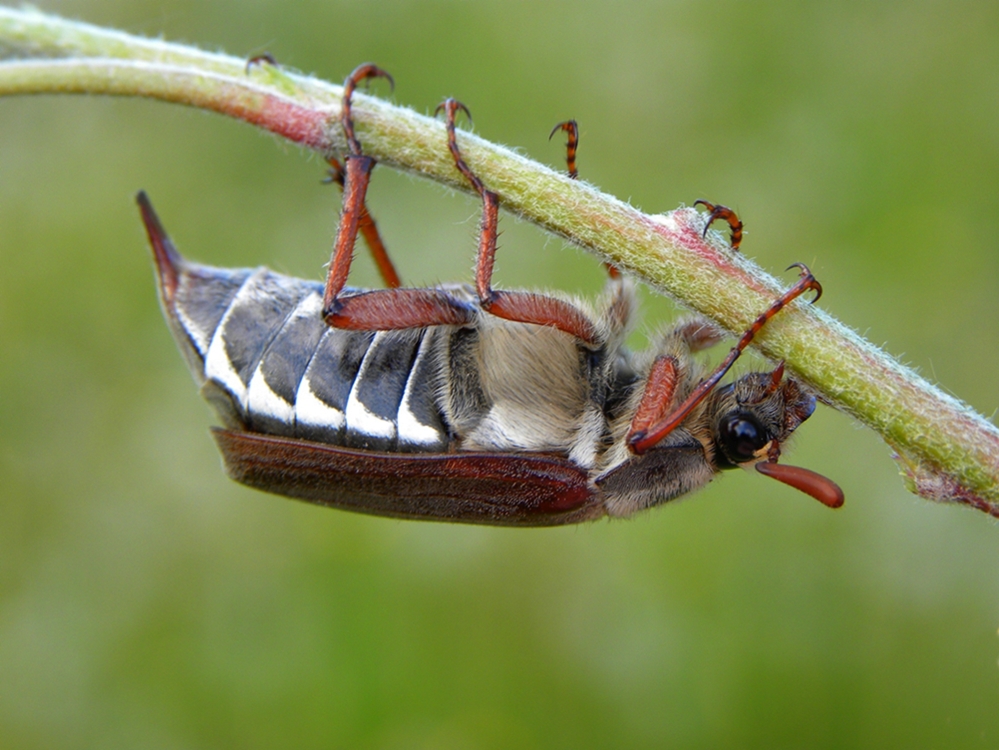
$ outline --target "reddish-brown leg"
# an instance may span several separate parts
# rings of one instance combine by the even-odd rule
[[[567,174],[572,179],[578,179],[578,171],[576,167],[576,157],[579,141],[579,133],[578,124],[574,118],[557,124],[550,133],[549,140],[558,132],[562,131],[567,133],[566,154]],[[620,272],[616,267],[605,261],[604,265],[611,279],[619,278]]]
[[[530,293],[493,290],[491,284],[498,232],[498,217],[499,197],[494,193],[486,189],[481,181],[466,164],[457,145],[455,126],[455,114],[460,110],[468,114],[467,107],[450,97],[438,107],[437,111],[445,110],[449,147],[457,168],[482,198],[483,210],[476,267],[476,285],[480,306],[489,313],[510,321],[554,327],[576,337],[590,346],[599,345],[596,327],[588,317],[568,303],[549,297]]]
[[[350,155],[346,159],[345,181],[341,217],[335,241],[333,254],[329,268],[324,295],[324,315],[328,318],[330,313],[340,310],[339,295],[345,285],[349,271],[361,213],[371,172],[375,163],[372,158],[361,155]]]
[[[664,420],[674,407],[674,399],[677,385],[682,375],[680,362],[675,355],[665,354],[657,357],[654,361],[647,379],[643,395],[630,426],[630,434],[646,432]],[[720,328],[705,319],[694,318],[682,323],[672,331],[672,335],[682,340],[689,351],[694,352],[711,347],[721,339],[723,334]]]
[[[628,439],[630,449],[638,455],[652,448],[681,423],[711,391],[727,372],[763,326],[790,302],[809,290],[815,291],[816,295],[812,302],[818,300],[822,292],[821,286],[804,264],[794,264],[788,268],[797,267],[801,269],[800,278],[796,284],[772,303],[770,307],[755,320],[750,327],[740,338],[736,345],[712,374],[698,384],[684,402],[670,412],[652,427],[642,429],[633,422]],[[783,373],[783,367],[779,366],[779,378]]]
[[[475,313],[470,307],[439,290],[390,288],[341,296],[349,271],[357,235],[368,216],[364,203],[371,172],[375,164],[374,158],[363,155],[355,133],[351,112],[351,97],[359,82],[374,77],[392,78],[374,65],[367,64],[358,67],[345,81],[342,114],[342,123],[350,152],[345,158],[343,174],[343,207],[324,293],[323,314],[327,324],[333,327],[357,330],[393,330],[434,325],[462,325],[472,322]]]
[[[370,63],[359,65],[346,79],[344,85],[343,104],[341,114],[341,122],[348,144],[348,148],[351,155],[360,156],[362,152],[360,144],[355,135],[352,113],[352,96],[358,84],[372,78],[385,78],[389,83],[391,88],[394,89],[394,79],[385,71]]]
[[[705,226],[702,236],[706,236],[708,230],[713,222],[718,219],[724,219],[728,223],[731,230],[731,237],[730,241],[732,250],[738,251],[740,245],[743,237],[743,231],[744,225],[733,210],[725,206],[713,204],[705,200],[699,199],[694,202],[693,206],[702,205],[709,211],[708,221]]]
[[[549,141],[554,136],[556,132],[563,131],[567,133],[566,154],[566,159],[568,176],[572,179],[578,179],[578,171],[576,167],[576,155],[579,139],[578,123],[571,119],[557,124],[552,130],[549,136]]]
[[[387,288],[397,288],[401,286],[401,281],[381,238],[374,220],[367,209],[366,205],[362,203],[358,224],[359,230],[365,240],[374,261]],[[339,185],[342,191],[345,187],[345,170],[338,160],[328,156],[327,161],[331,167],[328,181]]]
[[[661,355],[655,359],[648,376],[641,400],[631,423],[630,434],[643,433],[662,421],[672,407],[679,374],[679,364],[675,356],[669,355]]]

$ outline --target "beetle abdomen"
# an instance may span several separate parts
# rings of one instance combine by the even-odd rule
[[[171,259],[172,276],[159,266],[163,303],[172,328],[197,380],[203,384],[226,423],[235,421],[246,430],[372,450],[441,452],[447,448],[449,437],[437,400],[440,362],[434,351],[440,336],[428,328],[380,332],[358,332],[329,328],[322,319],[322,284],[277,274],[266,269],[219,269],[190,263],[177,256]]]

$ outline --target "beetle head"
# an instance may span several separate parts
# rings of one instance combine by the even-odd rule
[[[716,462],[720,468],[726,469],[774,457],[774,447],[783,443],[799,425],[813,413],[815,406],[815,397],[804,392],[795,380],[790,379],[782,380],[783,367],[779,366],[773,373],[750,373],[715,391],[713,412],[715,416],[713,430],[716,449]]]
[[[799,425],[813,413],[816,401],[815,396],[805,391],[794,379],[783,379],[783,362],[771,373],[750,373],[730,384],[717,389],[714,395],[714,418],[713,433],[715,449],[715,462],[719,469],[754,466],[759,472],[795,487],[831,507],[839,507],[843,501],[842,490],[830,480],[809,470],[777,463],[781,446]]]

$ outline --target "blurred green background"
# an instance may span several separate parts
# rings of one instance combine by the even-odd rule
[[[0,747],[304,748],[999,747],[999,528],[982,513],[927,503],[904,492],[885,445],[842,415],[822,408],[801,431],[791,461],[834,477],[844,488],[848,504],[837,513],[758,475],[727,474],[695,497],[630,520],[551,530],[513,530],[401,522],[330,511],[247,490],[225,479],[207,429],[211,421],[161,319],[133,193],[146,188],[183,253],[215,265],[256,265],[319,279],[335,226],[338,192],[320,185],[321,162],[233,120],[156,102],[45,96],[0,102]],[[397,78],[394,100],[428,113],[447,94],[469,105],[479,134],[560,166],[560,140],[545,140],[553,123],[575,116],[582,126],[580,168],[585,179],[651,213],[704,197],[734,206],[747,223],[744,251],[775,273],[795,260],[809,263],[826,288],[822,306],[987,415],[999,405],[999,36],[999,3],[838,3],[220,2],[42,2],[41,9],[241,56],[269,51],[287,65],[339,82],[359,61],[377,61]],[[413,283],[470,279],[478,207],[434,184],[379,169],[369,201],[405,279]],[[598,293],[603,276],[596,260],[506,216],[497,278],[504,284]],[[674,306],[650,297],[647,329],[668,323]],[[354,282],[378,283],[368,260],[359,255]]]

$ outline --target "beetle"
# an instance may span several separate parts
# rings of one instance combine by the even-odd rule
[[[334,159],[332,178],[343,187],[342,211],[326,283],[288,277],[266,269],[220,269],[194,263],[179,255],[144,192],[136,197],[154,254],[161,304],[169,326],[205,398],[215,408],[224,427],[212,429],[229,476],[247,486],[328,506],[390,517],[517,526],[563,525],[608,516],[624,518],[702,487],[723,469],[751,468],[805,492],[831,507],[841,506],[844,494],[835,483],[809,470],[777,463],[781,445],[815,409],[816,397],[777,366],[772,372],[752,372],[722,386],[718,383],[760,329],[787,304],[809,290],[820,296],[822,287],[802,264],[799,280],[758,317],[719,366],[708,374],[692,355],[722,339],[721,329],[699,318],[683,319],[644,353],[630,353],[623,344],[636,308],[633,284],[611,267],[602,306],[596,314],[568,298],[493,289],[490,282],[496,248],[499,200],[466,165],[457,142],[455,115],[469,110],[452,98],[443,102],[448,145],[456,167],[482,199],[483,211],[474,286],[457,284],[428,288],[401,288],[364,202],[375,159],[364,154],[353,128],[352,93],[364,79],[390,76],[372,64],[359,66],[345,81],[341,122],[349,149],[342,166]],[[388,288],[363,291],[345,286],[358,231],[374,251]],[[729,221],[735,249],[743,228],[732,210],[702,201],[710,212],[704,231],[716,217]],[[576,124],[570,120],[555,127],[568,132],[567,159],[570,175],[575,177]]]

